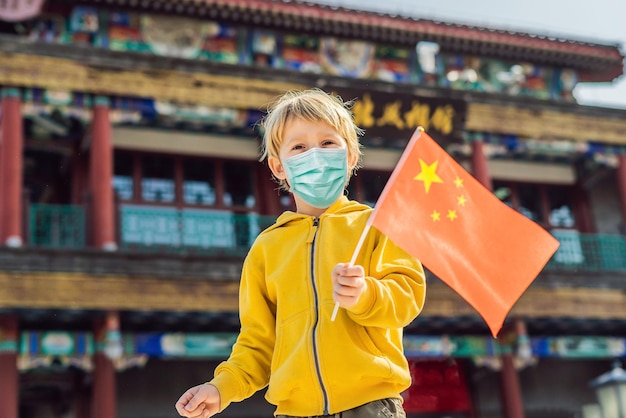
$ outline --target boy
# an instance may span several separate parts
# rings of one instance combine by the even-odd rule
[[[264,120],[263,159],[267,159],[271,171],[282,187],[293,193],[297,211],[283,213],[273,225],[259,235],[244,262],[240,291],[241,330],[230,357],[216,368],[213,381],[188,389],[175,404],[178,413],[187,418],[208,417],[222,411],[232,402],[241,401],[267,385],[266,399],[276,406],[276,417],[309,417],[342,413],[342,417],[405,417],[400,393],[410,385],[410,374],[402,346],[402,328],[410,323],[422,309],[425,295],[425,277],[421,263],[408,255],[375,229],[370,229],[353,266],[344,261],[350,260],[372,209],[345,197],[344,192],[351,174],[358,168],[361,154],[358,139],[361,130],[356,126],[346,104],[338,97],[314,89],[285,94],[269,111]],[[341,307],[335,320],[330,320],[336,302]]]

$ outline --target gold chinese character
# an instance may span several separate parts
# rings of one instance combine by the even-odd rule
[[[377,126],[392,125],[399,129],[403,129],[405,126],[404,122],[401,117],[400,110],[401,104],[400,100],[386,104],[383,111],[383,115],[378,119],[376,124]]]
[[[417,101],[413,101],[411,109],[405,113],[405,120],[408,128],[414,129],[420,126],[424,127],[425,131],[429,129],[430,117],[430,106],[426,104],[421,104]]]
[[[431,119],[434,128],[437,129],[444,134],[451,134],[453,127],[453,119],[455,112],[451,105],[447,105],[445,106],[437,107]]]
[[[374,125],[374,119],[373,115],[374,108],[374,104],[369,94],[364,94],[362,100],[357,100],[352,107],[352,111],[354,115],[354,120],[356,125],[363,128],[368,128]]]

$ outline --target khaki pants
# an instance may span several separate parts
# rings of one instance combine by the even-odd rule
[[[406,415],[402,407],[402,400],[395,398],[388,398],[386,399],[376,400],[352,409],[331,415],[325,415],[309,417],[295,417],[284,415],[276,415],[276,418],[406,418]]]

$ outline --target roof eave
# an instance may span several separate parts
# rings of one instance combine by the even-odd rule
[[[584,81],[609,82],[623,74],[624,56],[618,45],[603,44],[563,39],[547,36],[400,16],[290,0],[157,0],[141,2],[134,0],[80,0],[81,4],[87,3],[102,4],[108,7],[117,7],[180,15],[287,31],[293,30],[322,35],[361,39],[398,45],[412,46],[421,41],[431,41],[439,43],[444,51],[527,61],[543,64],[578,69],[584,76]],[[64,0],[70,3],[78,3],[78,0]]]

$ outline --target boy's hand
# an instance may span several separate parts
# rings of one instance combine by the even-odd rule
[[[358,301],[361,295],[365,290],[367,285],[364,276],[364,270],[362,266],[358,265],[351,265],[348,263],[339,263],[332,269],[333,291],[333,298],[342,308],[349,308],[355,305]]]
[[[175,406],[177,411],[182,417],[193,418],[208,418],[218,413],[220,405],[220,396],[219,392],[215,386],[210,384],[202,384],[189,389],[180,397]]]

